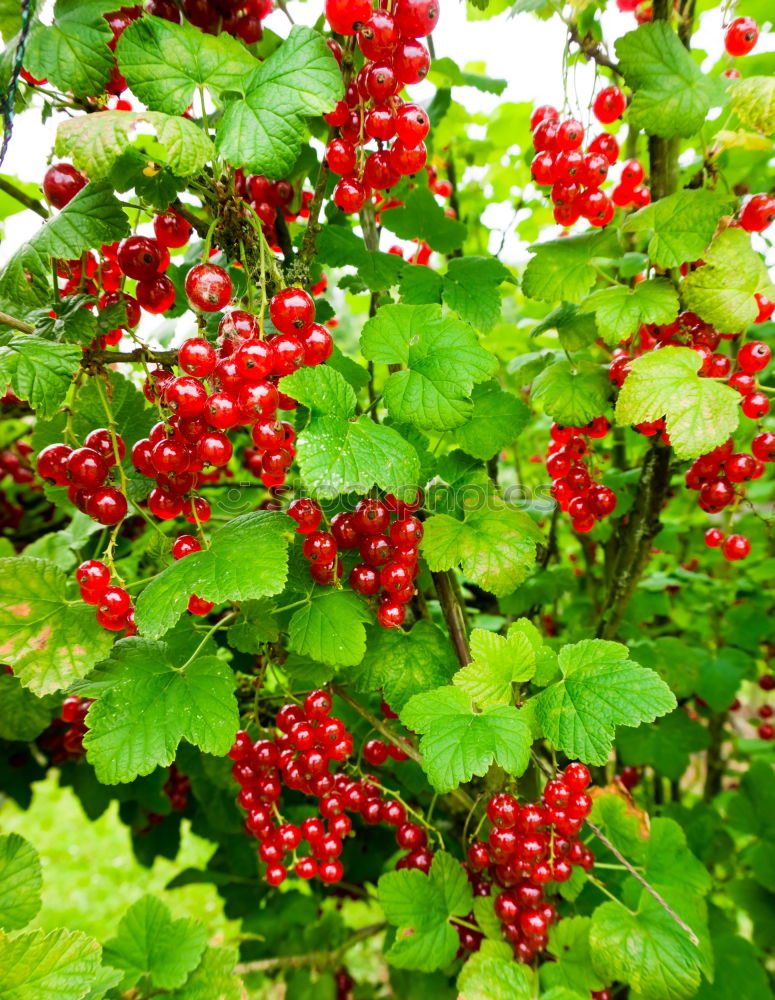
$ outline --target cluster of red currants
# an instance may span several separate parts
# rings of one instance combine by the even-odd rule
[[[285,179],[272,181],[264,175],[246,175],[242,169],[234,170],[235,192],[250,206],[249,210],[260,220],[266,241],[273,248],[277,245],[276,219],[280,212],[286,221],[295,221],[298,217],[305,218],[309,216],[308,205],[313,196],[311,192],[305,191],[301,193],[300,204],[296,212],[290,208],[298,198],[293,183]]]
[[[67,487],[69,500],[80,510],[97,522],[106,526],[116,525],[126,516],[128,508],[127,500],[123,492],[109,481],[112,471],[123,459],[126,451],[124,442],[120,435],[101,427],[89,433],[84,440],[84,446],[74,449],[61,442],[51,444],[42,449],[37,457],[36,469],[39,476],[53,486]]]
[[[609,487],[595,481],[591,474],[587,458],[590,454],[589,441],[602,439],[610,432],[610,425],[605,417],[597,417],[588,424],[579,428],[553,424],[550,430],[550,441],[547,449],[546,468],[552,479],[551,491],[561,510],[569,513],[574,531],[585,533],[591,531],[596,522],[612,514],[617,506],[617,494]]]
[[[289,876],[288,854],[293,855],[293,872],[303,880],[319,877],[326,885],[341,881],[344,871],[340,859],[344,838],[352,831],[352,820],[346,813],[358,813],[366,824],[375,825],[384,822],[396,828],[397,845],[410,852],[398,864],[428,870],[432,856],[425,846],[428,840],[422,828],[406,820],[405,805],[394,799],[383,799],[383,791],[372,779],[352,780],[343,772],[331,773],[353,755],[353,739],[341,720],[331,715],[332,698],[325,690],[316,690],[307,695],[303,705],[285,704],[276,716],[277,737],[253,742],[245,731],[238,732],[229,756],[233,761],[232,773],[241,788],[237,801],[247,812],[245,831],[260,840],[259,859],[267,865],[265,876],[270,885],[280,885]],[[305,818],[300,825],[282,821],[279,805],[283,786],[317,799],[318,814]],[[305,840],[310,850],[303,854],[298,848]]]
[[[340,133],[328,143],[325,158],[330,169],[341,178],[333,191],[334,204],[347,213],[358,212],[375,191],[384,191],[396,185],[402,177],[419,173],[427,162],[425,141],[431,125],[427,114],[418,104],[404,102],[399,95],[404,86],[419,83],[427,74],[430,63],[429,51],[419,39],[430,34],[438,22],[439,0],[396,0],[389,12],[383,3],[374,11],[371,0],[326,0],[326,16],[332,29],[344,36],[355,36],[366,62],[347,86],[345,97],[324,119]],[[341,64],[342,52],[338,42],[331,41],[331,48]],[[368,152],[367,145],[373,140],[378,148]]]
[[[492,797],[487,804],[487,817],[492,825],[486,842],[477,839],[470,845],[467,855],[467,866],[475,895],[490,896],[495,885],[500,889],[494,900],[495,913],[501,921],[504,939],[512,945],[515,956],[520,962],[529,963],[546,948],[550,926],[559,919],[555,906],[544,898],[547,884],[567,882],[576,866],[589,872],[594,865],[594,853],[577,837],[592,807],[592,800],[587,791],[591,777],[585,765],[577,762],[568,765],[560,775],[546,784],[541,802],[520,805],[513,795],[503,792]],[[477,950],[482,936],[469,928],[458,927],[462,946],[469,950]]]
[[[419,544],[423,535],[422,522],[412,515],[420,505],[419,500],[409,505],[388,494],[384,501],[368,498],[359,501],[353,511],[338,513],[331,519],[329,531],[318,530],[323,516],[320,506],[311,498],[300,498],[289,504],[288,513],[298,524],[297,532],[306,536],[303,545],[303,553],[310,563],[310,575],[319,584],[332,585],[342,576],[343,570],[339,552],[357,550],[361,560],[351,568],[348,579],[353,590],[365,597],[378,597],[377,620],[384,628],[399,627],[405,621],[405,606],[415,593],[414,581],[419,571]]]
[[[146,12],[174,23],[181,23],[181,15],[193,25],[210,34],[218,34],[221,30],[250,44],[260,41],[263,35],[262,22],[273,10],[275,0],[183,0],[179,3],[174,0],[148,0]]]
[[[547,105],[536,108],[531,115],[531,128],[536,154],[531,163],[531,175],[539,186],[549,187],[555,221],[568,228],[582,217],[595,227],[604,227],[612,221],[616,206],[641,208],[650,203],[651,195],[648,187],[644,186],[644,168],[637,159],[630,159],[623,164],[619,183],[614,187],[610,197],[601,190],[611,167],[616,164],[620,149],[616,137],[604,131],[589,142],[586,153],[582,152],[586,132],[580,122],[571,118],[561,121],[558,110]],[[626,99],[619,87],[611,86],[598,93],[593,104],[594,114],[602,124],[610,124],[622,115],[626,107]]]
[[[85,719],[93,700],[69,695],[63,702],[59,717],[52,719],[51,723],[35,741],[37,748],[45,754],[52,764],[58,765],[70,760],[81,758],[85,753],[83,740],[87,730]]]
[[[183,812],[187,809],[191,785],[189,778],[180,772],[174,762],[169,769],[168,777],[162,789],[163,793],[169,800],[172,810],[176,812]]]
[[[115,632],[126,630],[125,635],[135,635],[134,610],[129,592],[121,586],[110,586],[111,574],[109,568],[103,563],[97,560],[87,560],[76,569],[76,580],[79,584],[80,594],[83,602],[97,607],[96,617],[99,624],[105,629]]]
[[[15,484],[33,490],[41,488],[34,483],[34,474],[29,461],[29,456],[32,450],[30,444],[26,441],[19,439],[10,447],[5,448],[0,451],[0,487],[7,477]],[[7,495],[4,490],[0,488],[0,528],[17,531],[24,515],[24,508]]]
[[[652,0],[616,0],[617,9],[621,12],[626,13],[633,13],[638,24],[650,22],[653,18],[653,11]]]

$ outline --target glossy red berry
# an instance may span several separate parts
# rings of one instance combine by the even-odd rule
[[[185,280],[185,291],[192,308],[207,312],[214,312],[222,309],[227,305],[231,298],[233,290],[232,282],[226,270],[217,265],[209,263],[201,263],[193,267],[188,273]]]
[[[439,5],[438,0],[397,0],[393,11],[396,27],[401,35],[406,38],[415,38],[427,36],[434,30],[438,22],[439,14]]]
[[[742,535],[738,534],[732,534],[726,538],[721,547],[724,558],[730,561],[736,561],[744,559],[750,553],[751,545],[749,539]]]
[[[148,237],[135,235],[124,239],[119,245],[117,256],[119,266],[124,274],[133,279],[140,281],[147,281],[153,279],[158,274],[162,259],[161,247],[157,240]]]
[[[322,511],[319,505],[313,500],[309,498],[301,498],[291,502],[287,511],[290,517],[298,523],[297,531],[298,533],[307,535],[316,530],[318,527],[322,518]]]
[[[90,493],[86,505],[86,513],[96,521],[106,526],[111,526],[120,522],[127,514],[127,501],[123,494],[117,489],[103,486]]]
[[[372,7],[371,0],[326,0],[325,7],[325,15],[333,31],[346,36],[356,34],[370,18],[372,14]]]
[[[333,562],[337,554],[337,544],[332,534],[322,531],[314,531],[307,535],[303,544],[303,554],[311,562],[327,565]]]
[[[724,540],[724,533],[718,528],[713,527],[706,530],[704,538],[706,546],[710,548],[719,548]]]
[[[603,124],[608,124],[612,123],[622,116],[626,108],[626,97],[618,86],[610,86],[599,92],[596,96],[593,103],[593,112],[596,118]]]
[[[390,602],[380,603],[377,612],[377,619],[379,624],[385,628],[397,628],[401,626],[405,619],[406,612],[404,604],[396,602]]]
[[[110,572],[107,566],[96,560],[89,560],[80,564],[76,571],[76,579],[80,587],[88,590],[95,595],[103,595],[110,583]]]
[[[743,345],[738,352],[737,359],[739,365],[742,370],[747,373],[757,373],[766,368],[771,359],[771,350],[768,345],[760,341],[752,341]]]
[[[87,183],[86,178],[70,164],[64,163],[59,163],[51,166],[45,173],[42,184],[42,189],[47,200],[54,208],[63,209]]]
[[[737,57],[748,54],[755,46],[759,36],[759,28],[757,23],[752,17],[738,17],[733,20],[727,29],[725,35],[725,49],[730,56]]]
[[[385,532],[390,522],[390,513],[387,507],[380,501],[373,499],[362,499],[356,506],[352,516],[353,527],[362,535],[374,535]]]
[[[377,594],[381,587],[379,574],[378,570],[370,566],[363,564],[358,564],[350,571],[349,580],[350,585],[355,592],[365,596],[372,596]]]
[[[775,220],[775,198],[767,194],[756,194],[747,201],[740,214],[740,223],[743,229],[749,232],[762,232],[770,226]]]

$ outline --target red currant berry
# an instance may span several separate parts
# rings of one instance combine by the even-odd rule
[[[611,124],[622,116],[626,108],[626,97],[619,87],[611,86],[600,91],[594,99],[593,112],[596,118],[603,124]]]
[[[757,22],[751,17],[738,17],[733,20],[727,29],[725,35],[725,47],[728,54],[734,58],[748,54],[755,46],[759,36],[759,28]]]
[[[226,270],[217,265],[209,263],[201,263],[193,267],[188,273],[185,280],[185,291],[192,308],[207,312],[214,312],[222,309],[227,305],[231,298],[233,290],[232,282]]]

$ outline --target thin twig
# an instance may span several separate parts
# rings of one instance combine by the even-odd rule
[[[301,955],[285,956],[263,959],[237,964],[234,971],[238,975],[243,976],[254,973],[270,972],[282,969],[307,967],[317,969],[336,968],[340,965],[343,955],[357,944],[386,930],[386,922],[376,924],[372,924],[357,931],[338,948],[327,951],[319,951]]]
[[[4,312],[0,311],[0,325],[6,326],[24,333],[30,334],[34,333],[35,327]]]
[[[621,69],[608,55],[603,46],[590,35],[582,37],[579,33],[577,25],[571,22],[568,26],[570,40],[578,45],[583,55],[595,62],[598,66],[605,67],[618,76],[623,76]]]
[[[687,935],[692,943],[697,947],[699,946],[699,939],[694,931],[675,911],[659,893],[646,880],[594,823],[586,819],[586,824],[593,833],[601,842],[617,859],[626,869],[649,893]]]
[[[0,190],[9,195],[28,209],[34,212],[44,219],[48,219],[50,213],[42,202],[18,188],[5,177],[0,177]]]
[[[341,686],[334,684],[331,689],[338,697],[349,705],[363,718],[386,740],[395,746],[418,764],[423,760],[420,754],[407,740],[393,731],[388,725],[355,699]]]
[[[103,365],[123,362],[128,363],[136,363],[144,361],[151,362],[165,366],[170,366],[176,364],[178,357],[178,351],[174,350],[168,351],[154,351],[144,346],[131,351],[125,352],[105,350],[85,350],[82,366],[87,368],[91,364]]]
[[[451,577],[451,570],[432,574],[436,590],[455,653],[461,665],[465,666],[472,662],[472,658],[469,647],[464,612],[459,601],[455,586]]]

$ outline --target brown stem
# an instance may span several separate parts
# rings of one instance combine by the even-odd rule
[[[130,352],[121,352],[105,350],[86,350],[81,366],[86,367],[93,363],[99,365],[109,364],[122,362],[127,363],[137,363],[143,361],[156,363],[165,366],[173,366],[177,361],[179,351],[153,351],[142,346]]]
[[[311,262],[316,253],[316,240],[321,228],[319,220],[322,207],[330,174],[330,169],[324,157],[321,163],[312,200],[309,207],[309,217],[306,230],[301,243],[296,263],[299,271],[307,273]],[[332,128],[329,134],[329,140],[335,136],[336,130]]]
[[[570,23],[569,28],[569,34],[571,41],[578,45],[583,55],[590,59],[600,66],[608,69],[619,77],[623,75],[618,65],[608,55],[603,46],[588,34],[582,37],[579,33],[577,25]]]
[[[176,199],[171,206],[174,211],[189,223],[200,238],[205,239],[208,233],[209,225],[207,221],[201,219],[186,206],[180,200]]]
[[[461,666],[465,666],[472,662],[472,658],[468,641],[465,617],[450,571],[432,573],[434,583],[453,647]]]
[[[653,886],[649,884],[646,880],[593,822],[587,820],[586,824],[593,833],[627,870],[649,893],[687,935],[695,947],[699,947],[699,940],[696,934],[692,929],[675,911]]]
[[[634,504],[628,515],[628,522],[620,528],[618,547],[613,560],[608,591],[599,619],[597,633],[600,638],[611,639],[616,635],[629,603],[650,555],[652,541],[660,529],[660,513],[670,482],[670,468],[671,450],[660,442],[659,437],[655,437],[643,463]]]
[[[395,746],[418,764],[422,762],[422,757],[415,747],[401,736],[393,731],[390,727],[354,698],[346,690],[337,684],[332,684],[331,689],[337,696],[351,707],[363,718],[387,741]]]
[[[48,219],[50,213],[43,203],[17,187],[5,177],[0,177],[0,190],[9,195],[21,204],[34,212],[44,219]]]
[[[722,779],[725,769],[725,765],[722,754],[726,717],[726,713],[715,715],[710,719],[708,727],[710,742],[706,754],[706,771],[703,792],[703,798],[705,802],[710,802],[722,791]]]
[[[0,325],[6,326],[24,333],[30,334],[34,333],[35,327],[4,312],[0,311]]]
[[[353,934],[339,947],[333,950],[312,952],[307,954],[288,956],[280,956],[237,964],[234,970],[236,974],[242,976],[254,973],[277,971],[283,969],[308,967],[317,969],[336,968],[340,965],[343,955],[356,944],[380,933],[386,929],[386,922],[375,924],[360,929]]]

